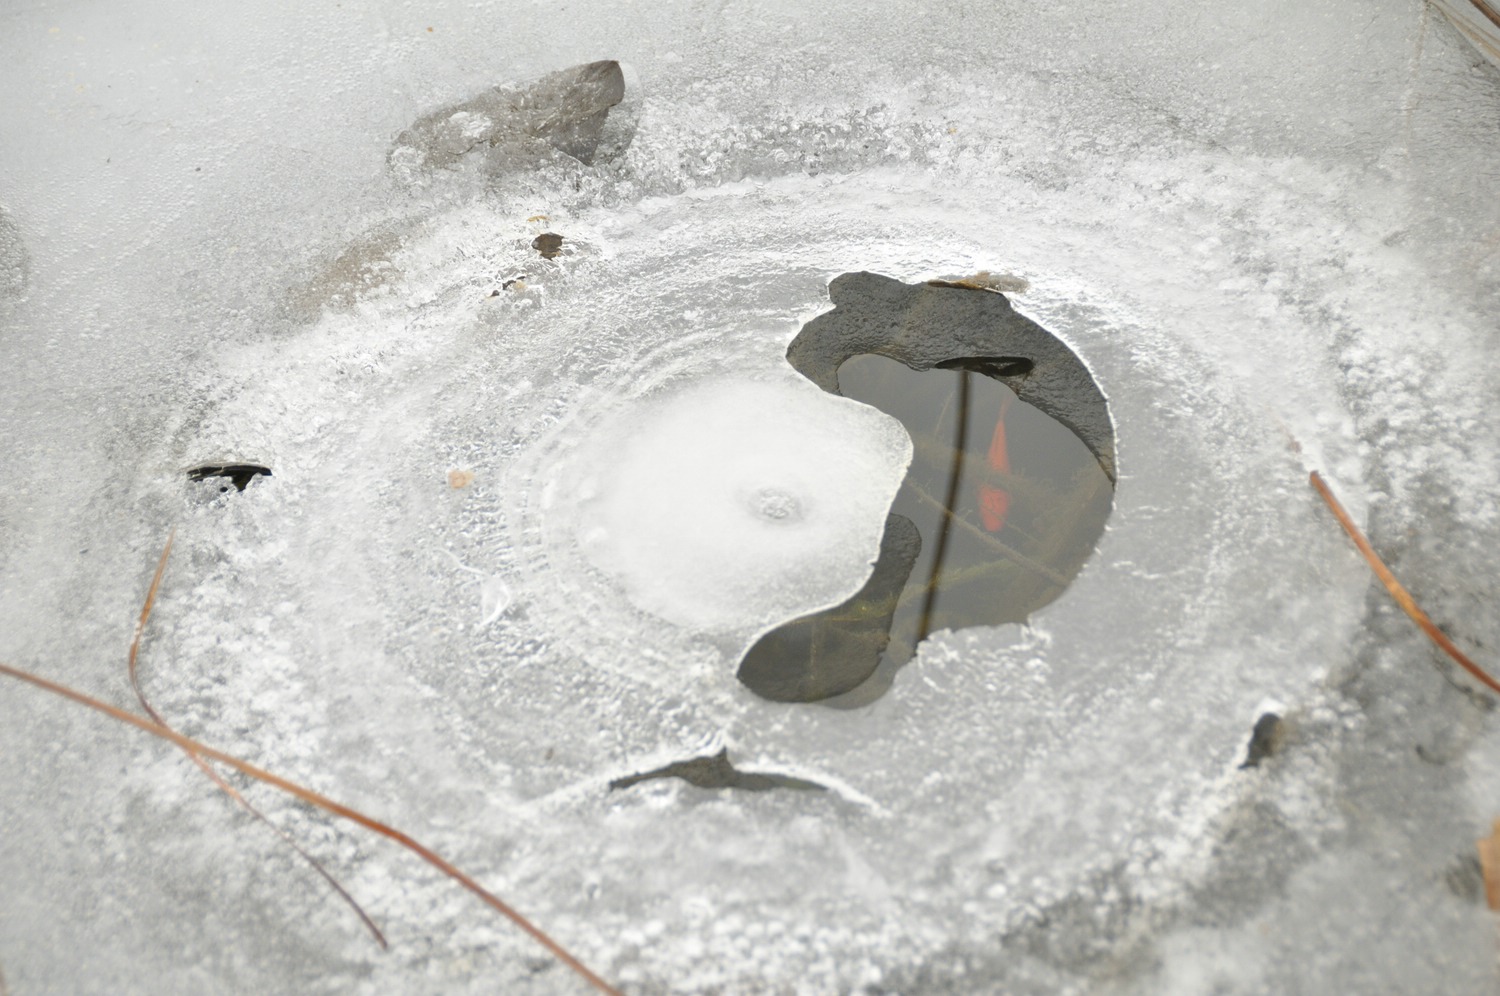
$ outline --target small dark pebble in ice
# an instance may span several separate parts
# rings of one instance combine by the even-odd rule
[[[1257,767],[1262,761],[1274,755],[1281,748],[1283,737],[1282,718],[1274,713],[1265,713],[1258,719],[1253,729],[1246,761],[1240,765],[1241,769]]]

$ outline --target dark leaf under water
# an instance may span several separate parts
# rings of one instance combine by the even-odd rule
[[[778,788],[805,790],[823,790],[825,787],[814,782],[783,775],[740,771],[735,768],[728,757],[727,749],[722,749],[716,754],[673,763],[657,769],[616,779],[609,783],[612,790],[625,789],[644,781],[665,778],[679,778],[699,788],[713,789],[730,788],[751,791],[766,791]]]
[[[216,477],[227,478],[239,492],[244,490],[255,476],[273,476],[270,468],[262,465],[243,463],[233,464],[210,464],[190,469],[187,473],[191,481],[203,481]],[[228,486],[219,489],[227,492]]]

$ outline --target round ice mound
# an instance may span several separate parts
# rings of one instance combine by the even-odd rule
[[[763,628],[846,599],[866,581],[878,549],[887,512],[911,457],[911,441],[899,423],[872,408],[827,394],[790,376],[784,380],[714,379],[695,383],[644,404],[598,437],[581,462],[583,473],[575,486],[578,541],[590,562],[619,581],[633,605],[684,627],[719,633]]]
[[[751,497],[748,507],[752,513],[772,522],[791,522],[800,520],[802,516],[801,502],[796,494],[774,487],[766,487],[758,490]]]

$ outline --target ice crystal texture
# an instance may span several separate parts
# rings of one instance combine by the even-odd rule
[[[1254,5],[781,5],[772,13],[700,5],[252,4],[198,10],[154,0],[130,7],[37,2],[0,13],[5,139],[0,176],[0,658],[127,704],[123,657],[157,554],[174,526],[178,545],[143,648],[143,679],[158,708],[184,730],[400,825],[510,900],[632,993],[1486,991],[1496,988],[1491,934],[1466,857],[1499,808],[1495,719],[1436,671],[1431,651],[1387,605],[1305,480],[1321,468],[1432,613],[1471,649],[1500,647],[1496,300],[1500,286],[1498,76],[1431,8],[1404,0]],[[329,864],[393,939],[386,954],[272,836],[246,821],[176,752],[18,685],[0,685],[0,966],[13,992],[573,992],[530,940],[397,851],[264,792],[256,801]],[[888,419],[798,384],[781,357],[839,274],[861,270],[911,281],[989,271],[1026,281],[1014,304],[1082,356],[1108,397],[1116,431],[1117,506],[1098,551],[1068,592],[1021,626],[935,634],[874,705],[852,710],[764,702],[734,681],[737,654],[774,616],[832,603],[862,583],[908,449]],[[428,156],[399,155],[437,115],[604,58],[622,61],[624,85],[567,117],[489,123]],[[814,781],[826,792],[710,790],[658,779],[611,791],[609,781],[723,750],[740,770]],[[1252,728],[1270,710],[1288,726],[1278,753],[1242,771]],[[186,478],[189,467],[264,464],[243,493]],[[554,259],[532,246],[543,232],[563,236]]]

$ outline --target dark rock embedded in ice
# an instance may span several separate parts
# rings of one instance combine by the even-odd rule
[[[589,63],[554,72],[527,83],[498,85],[458,104],[449,105],[422,117],[397,137],[392,157],[413,166],[440,167],[451,165],[477,149],[510,149],[523,156],[529,148],[542,143],[587,165],[593,163],[602,146],[611,145],[605,132],[611,109],[625,98],[625,81],[620,65],[613,60]]]
[[[1247,759],[1239,766],[1244,769],[1257,767],[1264,760],[1275,755],[1283,744],[1285,737],[1284,723],[1279,715],[1269,712],[1260,716],[1254,726],[1247,751]]]

